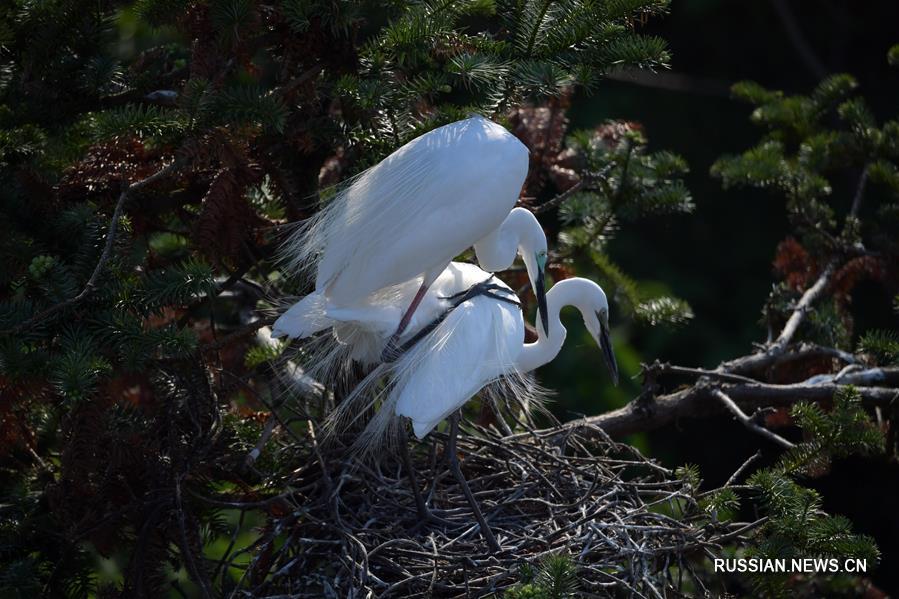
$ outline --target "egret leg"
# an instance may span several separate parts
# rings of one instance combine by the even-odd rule
[[[411,485],[419,517],[422,522],[431,521],[439,521],[440,519],[435,516],[428,507],[420,490],[415,469],[412,463],[408,448],[408,439],[404,428],[400,427],[400,453],[402,461]]]
[[[449,465],[461,488],[478,522],[481,533],[485,538],[492,554],[501,552],[501,548],[485,519],[475,498],[461,470],[456,450],[457,439],[461,411],[453,414],[450,418],[450,425],[449,438],[446,449]]]
[[[382,362],[391,362],[396,358],[397,350],[397,342],[411,320],[412,316],[425,296],[430,285],[427,281],[423,282],[405,313],[404,313],[396,330],[390,338],[382,353],[381,358]]]

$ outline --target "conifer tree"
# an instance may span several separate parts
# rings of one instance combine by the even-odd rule
[[[204,597],[340,593],[348,582],[341,556],[324,554],[315,573],[290,569],[306,548],[291,528],[306,523],[318,498],[306,489],[332,485],[327,468],[307,476],[321,454],[315,435],[332,397],[311,383],[308,396],[284,398],[272,363],[282,350],[256,338],[275,300],[308,291],[282,273],[273,259],[285,223],[311,216],[332,185],[361,171],[419,134],[474,112],[495,117],[532,147],[532,166],[522,202],[556,226],[554,278],[588,266],[613,293],[622,319],[653,325],[686,323],[693,311],[679,298],[656,294],[622,272],[606,251],[614,232],[645,218],[683,218],[695,208],[682,179],[688,165],[677,154],[653,148],[635,123],[609,122],[591,131],[569,132],[565,113],[574,90],[597,94],[604,75],[621,68],[662,69],[670,62],[666,43],[642,29],[647,19],[665,14],[668,0],[393,2],[291,0],[18,1],[0,16],[0,524],[0,595],[18,597],[157,597],[172,593]],[[734,91],[757,107],[752,118],[768,131],[758,147],[718,162],[713,172],[726,184],[762,187],[784,193],[797,236],[778,251],[785,282],[774,290],[764,314],[774,328],[791,321],[796,297],[826,274],[828,298],[800,325],[802,338],[889,369],[899,357],[896,331],[853,331],[846,307],[853,286],[865,276],[893,286],[899,125],[875,123],[848,76],[828,78],[809,96],[788,97],[746,83]],[[861,383],[858,391],[837,393],[830,411],[811,403],[794,408],[794,419],[810,438],[749,481],[769,515],[749,536],[732,536],[736,547],[773,555],[782,549],[877,556],[871,540],[854,534],[848,521],[820,513],[820,499],[798,480],[848,452],[896,451],[895,432],[883,439],[865,415],[873,396]],[[693,507],[672,515],[698,530],[712,530],[746,498],[732,489],[700,490],[698,475],[681,476],[697,493]],[[588,583],[567,558],[543,561],[511,596],[569,596]],[[861,169],[858,201],[838,224],[827,173],[836,168]],[[893,194],[875,208],[861,199],[866,186],[876,184]],[[652,412],[650,392],[639,403],[643,415]],[[646,577],[671,578],[655,566]],[[507,576],[498,589],[516,584]]]

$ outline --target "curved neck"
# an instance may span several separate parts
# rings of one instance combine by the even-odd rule
[[[561,280],[553,286],[547,294],[547,308],[549,323],[549,338],[546,337],[538,317],[536,326],[538,337],[537,342],[525,344],[515,363],[516,368],[521,372],[529,372],[553,360],[561,351],[567,332],[560,319],[561,309],[567,306],[575,307],[586,317],[591,309],[585,304],[584,285],[585,281],[577,278]]]
[[[516,253],[520,253],[526,264],[532,279],[535,273],[531,273],[531,266],[528,261],[534,261],[534,255],[539,248],[545,248],[545,235],[537,219],[530,211],[520,207],[513,209],[498,228],[478,242],[474,244],[477,260],[482,269],[489,272],[496,272],[508,269],[514,262]]]

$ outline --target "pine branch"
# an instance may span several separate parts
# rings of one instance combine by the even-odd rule
[[[770,358],[776,358],[783,354],[795,335],[798,329],[805,319],[812,306],[821,296],[827,288],[835,271],[842,261],[841,257],[833,257],[820,274],[818,278],[803,294],[795,306],[789,318],[775,341],[768,346],[764,351],[757,354],[760,361]],[[843,228],[845,233],[849,231],[860,209],[870,169],[867,164],[863,170],[856,187],[851,208],[845,219]],[[717,370],[724,371],[724,365]]]
[[[89,296],[94,290],[100,275],[110,258],[118,229],[119,222],[123,213],[125,205],[133,192],[152,184],[164,178],[176,170],[180,166],[177,162],[173,162],[150,176],[131,184],[121,192],[114,210],[107,232],[104,248],[96,265],[84,288],[76,296],[45,309],[17,325],[1,332],[0,334],[16,334],[25,330],[37,322],[48,318],[63,310],[75,306]]]

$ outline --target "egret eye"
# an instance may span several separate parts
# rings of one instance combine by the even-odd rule
[[[546,265],[547,261],[547,252],[542,250],[536,253],[536,260],[538,269],[542,271],[545,270]]]

